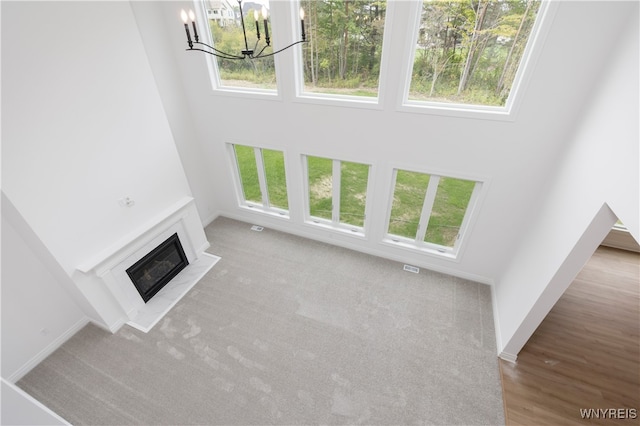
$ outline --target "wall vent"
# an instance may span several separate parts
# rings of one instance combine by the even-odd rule
[[[260,232],[264,229],[262,226],[254,225],[251,228],[251,230],[255,231]]]
[[[414,266],[405,264],[403,268],[404,271],[406,271],[414,273],[419,273],[419,268]]]

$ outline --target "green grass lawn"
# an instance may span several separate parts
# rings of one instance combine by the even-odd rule
[[[429,182],[431,176],[421,173],[399,170],[397,170],[396,181],[388,233],[414,239],[415,239],[426,192]]]
[[[284,161],[284,155],[282,151],[263,149],[262,152],[264,165],[265,169],[267,189],[271,206],[277,207],[288,211],[288,202]]]
[[[283,152],[274,150],[262,149],[262,159],[265,170],[268,199],[271,206],[288,210],[288,202],[286,186],[286,178],[284,164],[284,157]],[[262,192],[259,183],[258,176],[258,172],[254,148],[241,145],[234,145],[245,200],[261,204],[263,204]]]
[[[317,157],[307,156],[307,165],[309,185],[309,193],[310,215],[315,217],[332,220],[332,173],[333,161],[330,159]]]
[[[258,174],[254,151],[255,148],[241,145],[234,145],[235,153],[245,200],[262,204],[262,195],[258,179]]]
[[[441,176],[438,186],[424,241],[450,247],[454,245],[472,193],[476,182]],[[398,170],[397,174],[388,233],[412,239],[416,238],[418,227],[426,193],[431,177],[427,174],[402,170]],[[340,205],[339,222],[360,227],[364,225],[369,165],[342,161],[340,165]],[[307,156],[310,216],[332,220],[333,178],[333,160],[319,157]],[[284,154],[280,151],[261,149],[262,159],[265,171],[269,205],[287,210],[288,206],[284,160]],[[260,188],[254,148],[235,144],[235,149],[245,200],[260,204],[264,203]]]
[[[425,241],[445,246],[452,247],[456,240],[472,193],[476,182],[445,177],[441,177],[439,182],[438,189],[429,221],[425,237]]]
[[[454,245],[472,193],[476,182],[446,177],[441,177],[439,182],[424,241],[449,247]],[[430,178],[429,174],[398,170],[388,233],[414,239],[416,237],[426,193]]]
[[[369,165],[359,163],[347,162],[341,162],[341,180],[340,203],[340,222],[362,227],[364,225],[366,201],[366,196],[368,181]]]

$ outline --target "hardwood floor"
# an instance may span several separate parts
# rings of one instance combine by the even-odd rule
[[[500,360],[506,421],[508,425],[558,425],[601,424],[640,425],[640,254],[604,247],[600,247],[541,324],[520,353],[516,364]],[[598,412],[600,419],[582,420],[580,409],[616,409],[616,412]]]

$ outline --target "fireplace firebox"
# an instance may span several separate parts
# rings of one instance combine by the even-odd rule
[[[174,234],[129,268],[126,271],[145,303],[149,300],[168,283],[173,278],[189,264],[177,234]]]

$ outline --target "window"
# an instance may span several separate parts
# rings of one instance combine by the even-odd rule
[[[431,249],[437,252],[455,255],[458,251],[463,232],[469,219],[469,214],[481,187],[481,182],[396,169],[394,173],[394,186],[393,199],[389,216],[388,239],[394,242],[417,248]]]
[[[306,169],[308,185],[309,215],[312,222],[319,224],[331,225],[339,229],[349,230],[353,232],[363,232],[366,216],[365,210],[370,166],[365,164],[350,162],[310,156],[306,156]]]
[[[542,2],[538,0],[479,0],[475,1],[445,0],[423,0],[416,45],[413,55],[413,68],[408,96],[409,100],[505,107]]]
[[[305,12],[307,27],[306,31],[309,42],[303,45],[304,92],[369,97],[378,97],[378,90],[386,7],[386,1],[348,0],[302,0],[300,3]]]
[[[241,189],[241,205],[252,208],[283,215],[288,215],[288,201],[284,160],[284,155],[282,151],[258,148],[235,144],[232,148]]]
[[[211,56],[219,80],[217,86],[245,89],[256,89],[276,91],[276,76],[274,60],[272,56],[254,60],[230,60]],[[219,9],[213,9],[209,16],[208,23],[214,47],[228,53],[238,54],[245,49],[242,25],[238,3],[234,0],[221,0],[229,9],[227,14],[219,13]],[[244,20],[247,30],[249,49],[255,48],[255,32],[256,22],[254,16],[254,8],[261,7],[263,3],[268,11],[269,5],[268,0],[264,0],[260,3],[242,2]],[[261,25],[261,38],[259,50],[264,44],[264,33]],[[271,46],[266,48],[264,53],[272,53],[273,39],[272,36]],[[259,21],[262,25],[262,17]]]

